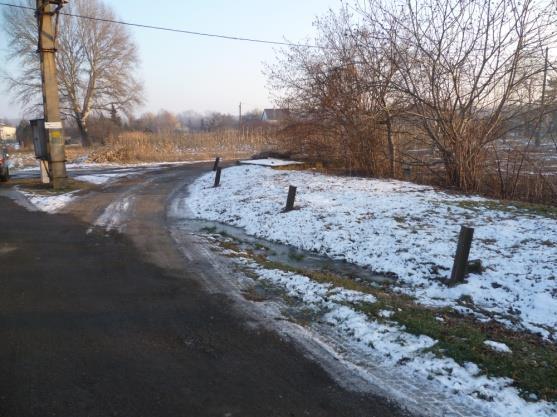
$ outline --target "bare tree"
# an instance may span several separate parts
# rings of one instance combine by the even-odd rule
[[[142,102],[142,86],[134,74],[138,64],[137,48],[126,28],[106,21],[115,19],[113,12],[102,0],[72,0],[63,10],[68,13],[90,17],[86,19],[63,15],[59,16],[57,43],[57,63],[62,115],[73,119],[78,126],[83,146],[90,146],[88,134],[88,120],[92,113],[108,114],[114,109],[128,115],[134,107]],[[14,76],[7,76],[10,90],[17,100],[28,108],[37,110],[41,98],[40,63],[37,50],[37,22],[31,11],[22,9],[8,8],[4,13],[5,31],[9,39],[8,43],[11,50],[9,58],[18,62],[21,69],[20,73]],[[34,1],[28,0],[27,4],[33,7]]]
[[[334,159],[338,150],[348,156],[345,166],[350,169],[353,158],[359,158],[367,173],[397,175],[396,164],[401,157],[404,163],[413,161],[446,184],[467,191],[478,191],[500,171],[498,146],[509,137],[509,130],[528,132],[530,136],[520,138],[526,150],[513,154],[512,169],[506,169],[506,178],[500,177],[501,196],[514,196],[532,137],[539,135],[541,124],[551,127],[549,114],[557,108],[550,86],[552,77],[546,71],[554,65],[546,61],[544,51],[555,51],[557,32],[556,12],[546,0],[356,0],[315,23],[317,29],[316,48],[295,46],[283,51],[267,72],[270,87],[277,92],[280,105],[288,107],[313,129],[322,131],[310,138],[313,142],[328,138],[327,146],[333,144],[329,157]],[[427,153],[414,155],[396,149],[400,145],[404,148]],[[382,167],[382,152],[388,157],[388,170]]]
[[[283,52],[276,65],[269,67],[267,74],[272,88],[280,94],[278,100],[280,107],[289,107],[304,120],[305,129],[314,129],[316,136],[322,137],[326,145],[336,156],[344,161],[350,171],[355,170],[375,175],[394,174],[394,147],[392,133],[392,100],[389,96],[389,86],[395,67],[386,68],[390,62],[378,53],[379,46],[369,28],[362,27],[353,22],[349,8],[344,5],[338,13],[333,12],[314,23],[319,31],[316,48],[297,46]],[[381,162],[385,140],[388,144],[386,149],[389,162],[387,170]]]
[[[396,51],[399,68],[396,88],[413,104],[407,115],[416,121],[420,131],[438,151],[443,161],[448,183],[467,191],[477,191],[480,174],[486,162],[486,151],[489,145],[505,137],[510,123],[527,114],[531,115],[539,91],[533,91],[533,85],[544,69],[544,46],[555,46],[555,16],[542,1],[489,0],[480,2],[473,0],[408,0],[399,2],[384,2],[380,7],[380,20],[397,23],[397,40],[391,44]],[[378,24],[378,18],[368,14],[371,24]],[[377,2],[373,2],[373,7],[377,8]]]

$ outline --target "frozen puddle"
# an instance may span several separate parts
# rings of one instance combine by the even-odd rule
[[[264,255],[271,261],[288,265],[295,268],[318,271],[326,271],[343,276],[374,283],[390,283],[396,281],[393,276],[376,273],[367,267],[362,267],[348,262],[330,258],[313,252],[303,250],[292,246],[255,237],[246,233],[243,229],[218,222],[195,219],[186,219],[175,223],[174,226],[187,233],[202,234],[216,234],[232,238],[242,250],[249,250],[256,254]]]

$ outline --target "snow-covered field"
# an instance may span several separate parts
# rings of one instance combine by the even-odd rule
[[[470,296],[476,307],[473,311],[482,318],[481,311],[487,312],[500,322],[514,328],[522,326],[555,341],[557,326],[557,222],[553,219],[511,208],[504,210],[492,208],[492,201],[483,198],[450,195],[428,187],[397,181],[337,177],[305,172],[280,171],[258,166],[239,166],[223,170],[220,188],[213,188],[213,173],[206,174],[189,187],[190,195],[186,202],[195,217],[227,223],[244,228],[248,234],[290,244],[294,246],[369,267],[378,272],[396,274],[398,291],[410,294],[423,304],[439,306],[451,306],[461,311],[469,311],[457,302]],[[482,260],[485,272],[469,276],[467,283],[451,288],[441,282],[450,275],[460,225],[468,225],[476,228],[470,258]],[[282,213],[289,185],[298,186],[297,210]]]
[[[553,219],[510,207],[500,207],[493,201],[477,197],[455,196],[427,187],[396,181],[336,177],[307,172],[275,170],[262,166],[237,166],[222,171],[221,187],[213,188],[213,172],[202,176],[189,187],[189,196],[177,202],[176,207],[182,207],[183,215],[230,224],[244,228],[247,233],[341,259],[397,276],[393,290],[414,296],[421,304],[451,307],[458,311],[474,314],[482,320],[493,318],[510,328],[531,330],[554,342],[557,325],[557,222]],[[439,342],[427,336],[411,334],[392,318],[394,310],[380,310],[378,320],[361,312],[353,303],[375,303],[374,296],[316,281],[298,273],[266,268],[253,261],[246,253],[225,249],[225,254],[252,271],[256,278],[280,288],[316,315],[305,324],[329,345],[340,359],[376,379],[375,371],[361,364],[372,363],[385,369],[391,379],[382,379],[382,384],[396,400],[417,405],[419,412],[437,416],[451,415],[513,417],[548,417],[557,415],[557,404],[541,401],[532,394],[525,400],[510,378],[487,377],[477,364],[467,362],[460,364],[448,357],[441,357],[428,350]],[[470,258],[482,259],[485,273],[469,275],[467,283],[450,288],[441,281],[450,275],[460,225],[473,226],[476,232]],[[485,340],[483,344],[497,355],[513,355],[509,346],[497,340]],[[289,184],[298,187],[296,210],[283,212]],[[473,299],[473,308],[466,307],[459,301]]]

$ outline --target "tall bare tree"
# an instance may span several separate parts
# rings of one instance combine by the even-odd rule
[[[91,145],[88,135],[88,120],[92,113],[108,114],[114,109],[128,115],[134,107],[142,102],[142,86],[135,74],[139,61],[136,47],[126,27],[105,21],[115,19],[113,11],[101,0],[73,0],[63,9],[65,13],[91,17],[87,19],[63,15],[59,16],[57,43],[57,62],[62,114],[66,117],[73,119],[79,129],[83,146]],[[8,8],[4,13],[4,29],[9,39],[10,59],[18,62],[20,70],[19,74],[8,76],[9,89],[18,101],[30,110],[40,106],[41,89],[39,57],[36,53],[38,28],[36,19],[31,11],[22,9]],[[27,0],[26,5],[34,6],[34,1]]]
[[[395,8],[390,5],[382,9],[384,18],[398,23],[398,41],[395,45],[400,69],[397,87],[413,105],[408,114],[417,121],[424,136],[428,138],[439,152],[444,163],[448,183],[467,191],[476,191],[488,145],[504,137],[511,122],[526,113],[532,113],[530,104],[536,102],[532,93],[532,83],[544,71],[543,56],[544,46],[555,45],[555,15],[550,13],[543,1],[492,0],[479,2],[474,0],[405,0]]]

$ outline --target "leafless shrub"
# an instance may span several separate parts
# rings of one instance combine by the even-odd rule
[[[343,162],[346,170],[373,175],[404,176],[416,179],[417,171],[423,175],[422,180],[457,188],[466,192],[481,192],[505,198],[532,198],[542,192],[551,193],[551,181],[536,169],[533,177],[533,150],[554,131],[557,107],[554,54],[557,39],[555,10],[544,0],[486,0],[363,0],[343,5],[340,11],[315,22],[319,32],[316,48],[296,46],[283,51],[267,72],[270,86],[277,92],[277,102],[291,109],[309,157]],[[502,159],[502,147],[510,137],[518,140],[507,159]],[[527,186],[536,192],[526,193],[521,189]]]

